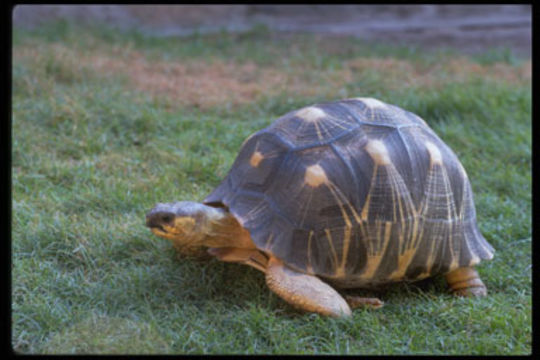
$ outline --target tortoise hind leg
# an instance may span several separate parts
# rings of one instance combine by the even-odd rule
[[[324,315],[336,317],[351,315],[351,310],[348,304],[339,293],[330,286],[315,276],[310,275],[297,272],[287,267],[277,258],[271,257],[268,262],[268,266],[266,274],[266,281],[269,288],[278,295],[293,306],[302,310],[310,312],[316,312]]]
[[[470,267],[463,267],[455,270],[447,274],[446,275],[446,279],[449,286],[453,294],[460,296],[487,296],[487,289],[474,268]]]

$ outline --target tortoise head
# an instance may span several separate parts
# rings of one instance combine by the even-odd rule
[[[159,203],[151,210],[146,215],[146,226],[149,227],[154,234],[173,241],[177,246],[189,246],[200,245],[206,234],[206,228],[208,224],[208,218],[214,208],[212,208],[199,203],[184,201],[171,203]]]
[[[159,203],[146,214],[146,225],[154,234],[172,241],[173,245],[180,253],[198,256],[204,248],[225,247],[233,246],[231,241],[240,247],[248,247],[253,246],[248,232],[242,227],[234,216],[228,212],[226,208],[209,206],[194,202],[183,201],[171,203]]]

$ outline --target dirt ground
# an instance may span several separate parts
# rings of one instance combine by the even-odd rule
[[[238,105],[247,104],[266,96],[282,94],[309,96],[326,95],[330,98],[338,94],[344,97],[352,94],[343,93],[345,85],[368,73],[381,75],[378,80],[388,89],[398,89],[406,86],[410,88],[437,89],[450,79],[454,82],[466,81],[476,76],[486,80],[503,81],[514,84],[530,81],[532,74],[532,60],[523,61],[518,67],[500,62],[492,64],[480,64],[464,56],[456,56],[431,64],[422,65],[405,60],[386,58],[352,57],[344,61],[340,69],[320,69],[315,72],[305,63],[290,65],[286,70],[275,64],[260,66],[250,61],[241,63],[217,59],[210,62],[199,59],[185,59],[181,62],[175,61],[150,59],[140,52],[129,48],[93,49],[91,53],[60,43],[51,44],[19,46],[12,52],[15,63],[44,64],[54,61],[58,81],[68,81],[79,78],[87,73],[105,77],[121,75],[138,90],[161,99],[168,99],[172,107],[179,106],[193,106],[201,108],[210,108],[225,104]],[[36,87],[39,81],[28,80],[28,86]]]
[[[507,47],[517,55],[530,57],[532,52],[531,37],[532,16],[530,5],[157,5],[18,5],[13,12],[13,26],[36,27],[50,20],[59,19],[94,22],[101,21],[122,29],[135,27],[145,32],[160,36],[189,34],[195,31],[210,32],[225,29],[232,31],[245,31],[258,24],[263,24],[276,31],[304,31],[322,34],[351,35],[373,41],[383,41],[387,43],[410,44],[430,48],[445,46],[454,47],[466,53],[479,53],[491,47]]]

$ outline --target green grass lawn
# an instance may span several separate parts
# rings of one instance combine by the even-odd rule
[[[278,35],[259,27],[246,34],[195,35],[187,38],[149,38],[137,33],[121,34],[106,28],[80,28],[62,22],[34,32],[15,30],[13,41],[12,162],[12,345],[20,353],[382,354],[529,354],[532,346],[531,289],[531,59],[519,59],[497,49],[478,56],[464,56],[452,51],[425,52],[420,49],[367,44],[357,39],[308,35]],[[421,115],[459,156],[472,181],[480,230],[496,250],[495,258],[477,267],[490,292],[488,298],[462,299],[449,295],[442,277],[411,284],[396,285],[376,293],[386,304],[380,310],[356,310],[351,319],[335,319],[299,313],[267,289],[263,274],[247,266],[177,257],[170,243],[154,236],[144,225],[144,214],[158,201],[201,200],[224,178],[244,139],[284,113],[315,102],[370,95]],[[358,289],[357,294],[375,294]]]

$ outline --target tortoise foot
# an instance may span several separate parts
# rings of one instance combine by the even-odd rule
[[[317,277],[310,275],[297,272],[283,264],[278,258],[271,257],[268,262],[268,266],[266,274],[266,281],[269,288],[280,297],[296,308],[309,312],[315,312],[325,316],[338,317],[351,317],[351,309],[345,300],[337,291]]]
[[[345,295],[345,299],[351,308],[351,309],[360,308],[365,308],[376,309],[381,308],[384,304],[384,302],[377,298],[362,297],[349,295]]]
[[[468,296],[487,296],[487,289],[486,287],[480,278],[476,270],[470,267],[466,267],[457,269],[451,272],[446,275],[446,279],[451,290],[454,295],[463,297]]]
[[[457,296],[464,297],[479,296],[477,297],[486,296],[487,294],[487,289],[484,285],[483,287],[472,287],[455,290],[452,293]]]

